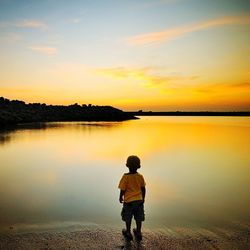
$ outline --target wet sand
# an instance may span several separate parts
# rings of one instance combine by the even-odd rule
[[[197,229],[183,228],[179,228],[159,230],[155,230],[143,229],[143,239],[140,243],[135,240],[128,242],[125,241],[121,234],[121,230],[117,228],[98,227],[90,229],[88,228],[76,231],[46,232],[34,232],[26,233],[10,232],[0,235],[0,248],[5,250],[10,249],[153,249],[157,250],[166,249],[199,249],[203,250],[210,249],[250,249],[250,234],[249,225],[243,229],[239,230],[228,230],[220,228],[209,229],[201,228]]]

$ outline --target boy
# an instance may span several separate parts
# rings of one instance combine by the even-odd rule
[[[143,176],[136,171],[140,168],[140,159],[136,156],[132,155],[127,158],[126,166],[129,168],[129,173],[125,173],[122,177],[119,184],[118,188],[120,189],[120,194],[119,199],[120,203],[123,203],[123,207],[121,213],[122,219],[126,224],[126,229],[123,229],[122,233],[127,239],[132,240],[131,227],[131,223],[133,215],[136,222],[136,229],[132,229],[137,239],[142,240],[141,229],[142,222],[145,218],[144,213],[144,204],[146,191],[145,186],[145,182]]]

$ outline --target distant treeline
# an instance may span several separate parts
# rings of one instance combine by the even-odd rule
[[[135,116],[250,116],[250,111],[224,111],[226,112],[218,111],[177,111],[161,112],[143,111],[139,111],[135,112],[126,112],[129,114]]]
[[[90,105],[82,104],[84,105],[75,104],[67,106],[59,105],[49,105],[38,103],[31,103],[27,104],[23,101],[15,100],[11,100],[1,97],[0,98],[0,126],[15,125],[20,123],[39,122],[62,121],[120,121],[132,119],[136,119],[132,114],[126,113],[121,110],[115,108],[110,106],[96,106],[89,104]]]

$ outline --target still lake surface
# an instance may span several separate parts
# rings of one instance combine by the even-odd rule
[[[117,185],[123,173],[128,171],[125,165],[127,156],[134,154],[141,158],[142,166],[138,171],[144,175],[147,190],[145,206],[146,217],[145,226],[151,228],[161,228],[203,226],[201,227],[246,225],[250,221],[250,117],[141,117],[141,119],[122,122],[61,122],[32,125],[24,125],[15,130],[0,131],[0,230],[7,230],[11,227],[16,228],[36,228],[55,225],[90,225],[94,224],[111,225],[121,225],[120,213],[121,205],[118,201],[118,192]]]

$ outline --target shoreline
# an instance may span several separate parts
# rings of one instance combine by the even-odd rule
[[[204,250],[209,249],[250,249],[250,229],[249,224],[237,229],[215,228],[211,229],[207,228],[194,228],[182,227],[155,229],[143,228],[143,239],[140,243],[135,240],[127,243],[123,238],[121,232],[122,227],[114,226],[88,225],[80,229],[79,228],[63,231],[62,230],[34,232],[11,232],[0,235],[0,249],[157,249],[200,249]]]
[[[12,125],[16,125],[24,123],[39,122],[47,122],[70,121],[124,121],[128,120],[137,119],[137,118],[121,110],[108,105],[102,106],[95,105],[89,104],[88,105],[84,104],[80,105],[77,103],[68,106],[62,105],[47,105],[44,103],[31,103],[27,104],[23,101],[17,100],[10,100],[4,97],[0,97],[0,127],[3,127]]]
[[[133,116],[209,116],[222,117],[226,116],[233,117],[249,117],[250,115],[250,111],[159,111],[161,112],[153,111],[140,111],[136,112],[133,111],[129,112],[124,112],[126,113]]]

